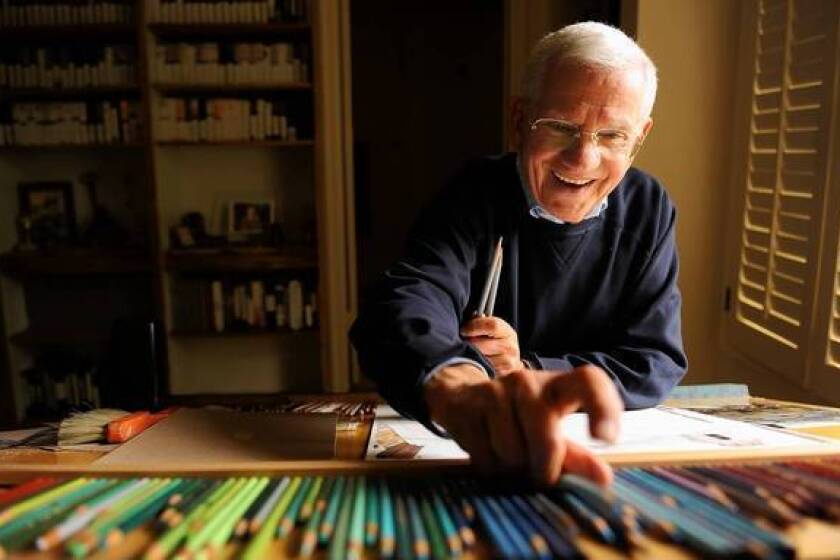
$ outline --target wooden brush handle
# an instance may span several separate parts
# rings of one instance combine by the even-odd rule
[[[161,420],[165,418],[175,410],[174,408],[169,408],[153,414],[147,411],[139,411],[113,421],[108,424],[106,430],[106,438],[109,443],[122,443],[130,439]]]

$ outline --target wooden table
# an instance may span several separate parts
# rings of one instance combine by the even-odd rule
[[[60,451],[56,452],[33,449],[10,449],[0,451],[0,483],[6,477],[6,481],[19,479],[22,469],[35,473],[46,471],[64,471],[76,474],[85,473],[85,467],[105,453],[99,452]],[[436,467],[430,462],[398,462],[389,464],[364,462],[363,459],[372,425],[372,418],[367,418],[357,424],[354,430],[337,430],[334,460],[317,462],[323,467],[331,470],[338,469],[359,472],[367,472],[385,469],[398,470],[402,473],[418,472],[423,473]],[[840,549],[840,531],[838,527],[819,522],[809,521],[788,531],[787,535],[796,546],[799,556],[803,558],[828,558]],[[650,538],[644,537],[638,548],[633,550],[633,558],[648,559],[683,559],[697,557],[685,550]],[[588,538],[583,538],[580,543],[582,550],[591,557],[611,560],[625,557],[615,549],[598,543]],[[135,531],[116,553],[120,556],[131,556],[139,553],[148,542],[151,534],[141,531]],[[295,551],[298,535],[276,543],[276,557],[283,557]],[[483,545],[464,558],[483,558],[491,556]],[[823,430],[819,435],[840,436],[840,426],[831,430]],[[26,554],[26,558],[58,558],[50,554],[33,555]],[[293,471],[303,462],[286,462],[287,467]],[[4,470],[4,466],[14,468],[16,477],[8,478],[8,469]],[[235,550],[232,544],[228,550],[232,554]],[[633,460],[620,462],[633,464]],[[111,554],[102,557],[115,557]],[[464,467],[454,467],[460,470]]]

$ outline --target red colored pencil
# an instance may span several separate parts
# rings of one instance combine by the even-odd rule
[[[0,505],[10,504],[32,495],[48,488],[60,482],[54,478],[46,477],[39,477],[21,484],[0,494]]]

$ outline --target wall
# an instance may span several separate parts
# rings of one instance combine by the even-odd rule
[[[635,0],[627,3],[631,10],[625,9],[625,21],[636,10],[636,18],[625,25],[626,30],[636,30],[636,38],[657,65],[660,73],[660,87],[654,114],[654,128],[635,164],[653,174],[666,184],[678,208],[678,244],[681,261],[680,282],[683,295],[683,332],[690,363],[686,383],[723,381],[748,383],[752,394],[783,399],[823,402],[826,398],[811,394],[784,379],[721,352],[720,326],[722,321],[723,282],[728,204],[732,177],[730,155],[733,139],[735,90],[734,83],[738,61],[738,35],[743,3],[729,0]]]
[[[722,310],[723,236],[730,175],[729,149],[733,94],[731,86],[737,63],[737,30],[740,3],[729,0],[638,0],[637,39],[657,65],[660,77],[659,92],[653,115],[654,126],[636,162],[637,166],[655,175],[666,185],[678,209],[678,241],[680,257],[680,284],[683,295],[683,332],[690,363],[687,382],[709,382],[722,377],[717,328]]]

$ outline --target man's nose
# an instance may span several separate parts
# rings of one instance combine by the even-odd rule
[[[577,167],[589,168],[599,165],[601,156],[600,149],[595,140],[591,135],[583,133],[573,143],[564,150],[560,154],[563,161]]]

